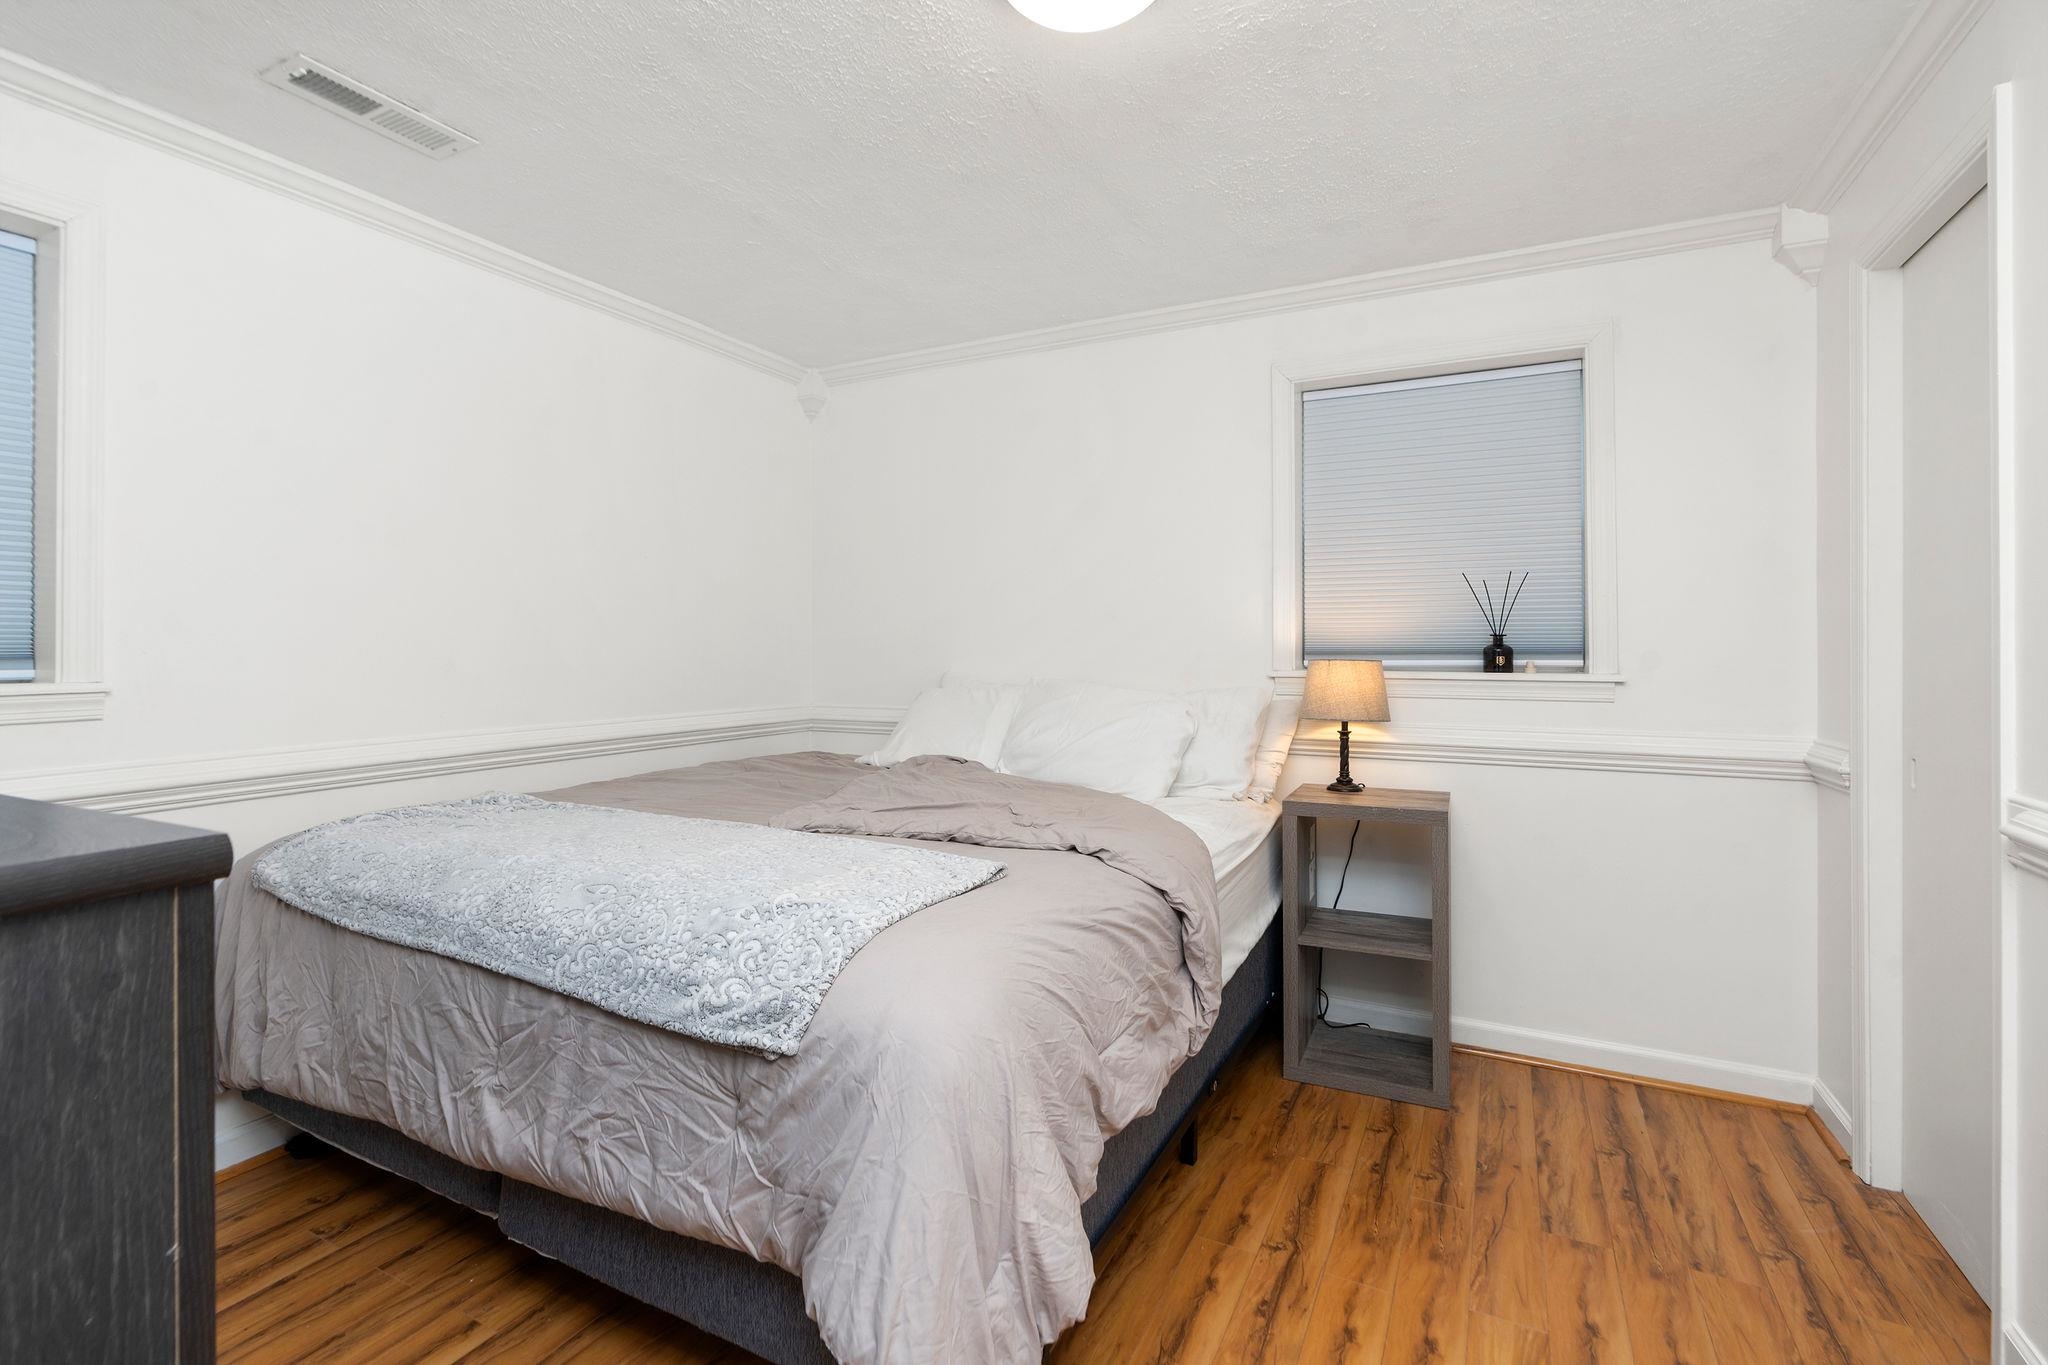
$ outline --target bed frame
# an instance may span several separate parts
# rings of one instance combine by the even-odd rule
[[[805,1308],[800,1281],[794,1274],[719,1245],[661,1230],[636,1219],[460,1163],[377,1122],[341,1115],[259,1089],[243,1095],[318,1139],[497,1220],[504,1236],[779,1365],[832,1365],[833,1360]],[[1223,991],[1218,1020],[1205,1046],[1173,1075],[1153,1112],[1135,1121],[1105,1144],[1094,1195],[1082,1207],[1090,1242],[1099,1243],[1157,1161],[1179,1136],[1183,1161],[1195,1157],[1193,1110],[1214,1087],[1217,1075],[1258,1026],[1278,991],[1280,950],[1278,916]]]

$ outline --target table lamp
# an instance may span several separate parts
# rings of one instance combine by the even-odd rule
[[[1349,726],[1351,722],[1383,722],[1390,718],[1383,666],[1378,660],[1314,660],[1308,664],[1300,717],[1304,720],[1338,720],[1340,767],[1336,781],[1327,786],[1332,792],[1355,793],[1365,790],[1351,778],[1349,768],[1350,749]]]

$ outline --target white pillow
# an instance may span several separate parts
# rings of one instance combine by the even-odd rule
[[[1275,697],[1268,709],[1263,733],[1254,762],[1252,779],[1245,793],[1247,799],[1264,802],[1272,799],[1288,757],[1298,724],[1301,701],[1300,697]]]
[[[856,760],[863,764],[886,768],[920,755],[943,755],[971,759],[995,768],[1004,737],[1023,691],[1020,687],[949,680],[939,688],[927,690],[917,697],[881,748]]]
[[[1007,773],[1086,787],[1149,801],[1168,793],[1196,727],[1194,709],[1185,699],[1090,684],[1041,682],[1028,686],[1002,743],[999,770]]]
[[[1253,761],[1272,694],[1270,683],[1252,686],[1218,689],[1184,694],[1196,713],[1196,729],[1170,791],[1170,795],[1227,799],[1242,796],[1251,779]]]

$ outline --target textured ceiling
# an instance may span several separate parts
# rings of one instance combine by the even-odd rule
[[[4,0],[0,44],[805,363],[819,366],[1103,316],[1775,204],[1784,199],[1914,8],[1905,0],[1160,0],[1126,27],[1080,38],[1033,28],[1000,0]],[[299,50],[480,137],[481,147],[432,162],[257,80],[256,72]]]

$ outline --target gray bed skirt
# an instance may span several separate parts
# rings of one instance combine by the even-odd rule
[[[661,1230],[635,1219],[462,1164],[381,1124],[335,1113],[261,1090],[249,1090],[244,1096],[331,1145],[496,1219],[504,1236],[780,1365],[831,1365],[832,1360],[805,1309],[799,1280],[788,1272],[719,1245]],[[1173,1075],[1153,1111],[1105,1143],[1095,1194],[1082,1208],[1090,1241],[1098,1243],[1154,1165],[1179,1135],[1220,1071],[1256,1028],[1279,987],[1278,916],[1223,991],[1218,1020],[1205,1046]]]

